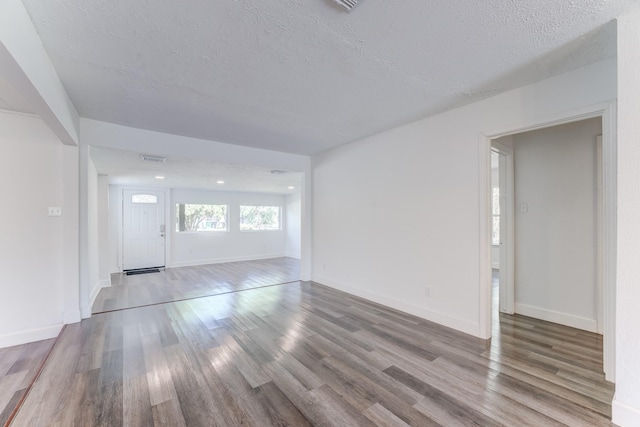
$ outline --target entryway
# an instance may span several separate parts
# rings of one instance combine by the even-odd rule
[[[123,190],[123,271],[157,268],[165,266],[165,236],[166,232],[164,196],[164,191],[142,190]]]

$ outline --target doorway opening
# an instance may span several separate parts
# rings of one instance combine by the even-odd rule
[[[481,302],[481,332],[489,339],[492,335],[491,327],[498,312],[498,307],[493,312],[494,288],[499,289],[496,298],[501,313],[518,313],[599,333],[603,335],[603,369],[609,382],[615,377],[615,347],[614,343],[615,297],[615,164],[614,112],[612,103],[588,108],[580,114],[562,116],[540,123],[528,124],[481,137],[481,183],[481,188],[486,197],[480,213],[484,229],[481,250],[482,297]],[[559,202],[575,199],[579,192],[569,189],[559,198],[556,187],[543,196],[556,201],[557,205],[535,212],[540,207],[537,201],[520,200],[514,193],[517,189],[513,150],[514,145],[509,143],[509,138],[531,131],[548,129],[589,119],[601,120],[602,137],[592,141],[592,174],[590,198],[592,205],[587,214],[581,210],[565,219],[554,219],[550,212],[564,207]],[[560,279],[567,281],[591,269],[589,289],[570,290],[563,294],[554,294],[557,289],[543,289],[533,276],[533,286],[519,292],[523,271],[524,264],[516,262],[515,253],[520,257],[525,254],[521,248],[517,249],[514,239],[519,235],[514,225],[518,218],[532,219],[537,215],[547,221],[546,227],[536,224],[529,230],[535,237],[546,238],[565,229],[574,229],[577,223],[586,221],[593,225],[591,236],[593,242],[587,250],[594,256],[569,273],[574,276],[560,275]],[[577,242],[561,250],[559,245],[550,243],[541,251],[539,246],[527,255],[529,259],[542,258],[547,264],[547,271],[562,267],[563,262],[571,260],[574,255],[571,251],[585,251],[582,243]],[[575,159],[561,160],[550,169],[571,171]],[[551,176],[548,170],[540,167],[533,175],[533,183],[543,181]],[[491,184],[491,158],[493,154],[498,183]],[[497,185],[499,208],[494,209],[494,189]],[[569,316],[554,317],[564,311],[556,309],[563,304]],[[571,305],[576,301],[591,305],[578,308]],[[498,241],[495,235],[495,221],[499,224]],[[540,300],[547,305],[532,303]],[[496,220],[494,210],[500,212]],[[526,311],[532,308],[545,310]],[[578,324],[567,323],[567,319]]]
[[[494,140],[491,144],[491,253],[492,279],[492,320],[497,321],[497,312],[510,314],[514,313],[515,296],[514,287],[514,219],[513,204],[514,195],[513,160],[513,151],[511,147]]]
[[[492,336],[500,333],[500,312],[510,315],[514,314],[515,297],[514,270],[514,226],[513,221],[514,179],[513,174],[514,168],[512,144],[502,144],[499,140],[492,140],[491,145],[491,262],[492,271],[491,304]]]

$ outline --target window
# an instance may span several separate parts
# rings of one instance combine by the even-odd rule
[[[176,231],[181,232],[221,231],[227,231],[227,205],[191,204],[176,204]]]
[[[156,204],[158,201],[158,196],[154,195],[144,194],[135,194],[131,196],[131,202],[133,203],[137,203]]]
[[[280,230],[280,207],[274,206],[240,206],[240,231],[263,230]]]
[[[500,245],[500,202],[499,187],[493,187],[492,190],[492,245],[496,246]]]

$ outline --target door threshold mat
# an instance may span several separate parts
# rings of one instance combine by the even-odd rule
[[[151,273],[159,273],[160,271],[160,269],[156,268],[152,268],[150,269],[133,270],[127,271],[124,273],[127,275],[137,275]]]

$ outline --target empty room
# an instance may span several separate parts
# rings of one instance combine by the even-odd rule
[[[182,2],[47,0],[5,0],[0,3],[0,184],[4,198],[0,249],[0,424],[7,426],[231,426],[244,425],[403,426],[640,426],[640,268],[639,183],[640,177],[640,8],[636,1],[416,2],[357,0]]]

